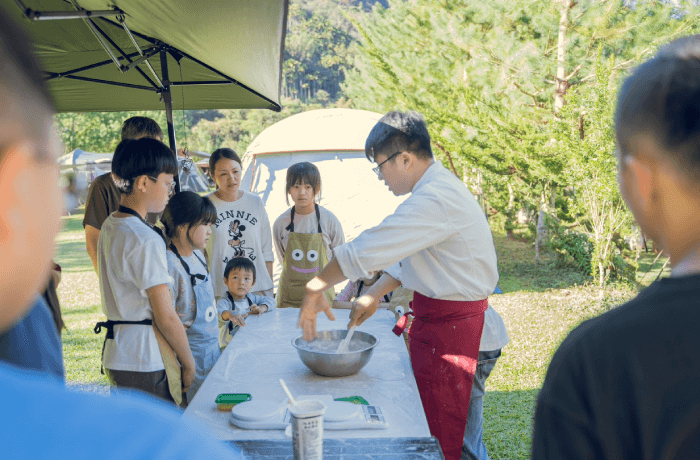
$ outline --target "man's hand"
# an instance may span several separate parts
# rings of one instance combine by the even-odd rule
[[[348,325],[348,329],[354,326],[359,326],[376,312],[379,306],[379,301],[372,296],[367,294],[358,298],[353,302],[353,306],[350,315],[350,321]]]
[[[329,303],[322,291],[314,292],[307,288],[306,293],[302,301],[300,311],[298,326],[303,329],[303,336],[304,340],[310,341],[317,337],[316,324],[317,314],[323,311],[330,320],[334,321],[335,317],[332,311]]]

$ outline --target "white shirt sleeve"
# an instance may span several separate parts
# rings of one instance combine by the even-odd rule
[[[398,262],[384,269],[385,274],[386,273],[398,281],[401,281],[401,269],[400,262]]]
[[[286,248],[283,245],[283,234],[284,228],[283,219],[284,213],[276,219],[276,220],[273,226],[273,237],[274,243],[278,258],[279,263],[283,266],[284,260],[284,253]]]
[[[269,218],[263,203],[260,199],[260,213],[261,219],[260,223],[261,227],[260,229],[261,235],[261,249],[263,258],[265,262],[274,262],[274,255],[272,247],[272,233]]]
[[[444,205],[435,196],[414,193],[400,205],[393,214],[385,218],[378,226],[365,230],[354,240],[334,249],[334,254],[337,258],[344,275],[353,281],[359,278],[370,278],[372,272],[386,268],[417,252],[442,241],[457,232],[450,224]]]

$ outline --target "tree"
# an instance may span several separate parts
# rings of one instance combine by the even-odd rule
[[[293,99],[300,99],[305,102],[312,102],[318,91],[322,90],[329,96],[329,100],[334,101],[340,97],[340,83],[344,80],[345,72],[351,61],[350,45],[353,38],[342,23],[335,24],[324,14],[324,10],[308,10],[293,2],[289,8],[288,23],[283,70],[284,77],[283,90],[284,95]]]
[[[427,118],[438,156],[461,177],[468,177],[476,169],[494,188],[487,187],[490,214],[499,213],[512,217],[514,209],[523,208],[544,212],[563,201],[552,191],[571,185],[570,159],[551,145],[551,125],[563,123],[574,133],[579,120],[563,119],[561,113],[569,93],[590,91],[596,77],[596,50],[611,66],[611,75],[617,75],[654,52],[658,46],[678,36],[698,32],[698,7],[692,2],[667,3],[638,1],[631,5],[621,0],[596,2],[516,0],[485,2],[470,0],[393,0],[386,10],[377,6],[356,22],[361,40],[354,70],[348,73],[343,89],[355,107],[384,112],[392,109],[419,110]],[[563,209],[555,209],[557,219],[575,218]]]
[[[586,88],[580,87],[569,95],[569,103],[560,111],[561,121],[552,125],[553,141],[549,147],[559,151],[567,157],[569,166],[566,171],[569,183],[574,184],[575,194],[571,204],[571,209],[583,230],[594,244],[591,260],[591,274],[602,289],[609,276],[615,252],[613,238],[623,225],[631,222],[632,218],[621,197],[617,186],[615,153],[616,145],[613,120],[617,82],[613,73],[616,60],[612,57],[604,59],[599,51],[595,69],[595,79]]]

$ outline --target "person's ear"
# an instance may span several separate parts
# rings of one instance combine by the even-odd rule
[[[627,173],[628,181],[626,185],[631,196],[637,201],[639,206],[643,209],[647,209],[653,199],[654,189],[654,166],[647,158],[630,155],[626,155],[622,160]]]
[[[140,190],[140,191],[145,193],[147,188],[147,183],[150,179],[145,175],[141,175],[136,178],[134,182],[134,186],[133,189],[136,190]]]
[[[32,203],[28,202],[26,195],[21,193],[22,187],[28,184],[32,166],[31,162],[34,154],[34,150],[29,143],[23,142],[11,146],[4,151],[0,160],[0,198],[0,245],[15,243],[15,236],[28,231],[24,217],[27,210],[31,209]]]
[[[399,156],[400,166],[405,172],[411,168],[415,161],[415,156],[407,151],[403,151]]]

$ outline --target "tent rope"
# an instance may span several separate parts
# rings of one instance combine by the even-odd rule
[[[182,71],[181,64],[180,60],[177,60],[181,79],[181,86],[180,84],[182,99],[182,119],[183,129],[185,140],[184,144],[183,153],[185,157],[182,168],[185,173],[190,174],[191,169],[193,164],[193,161],[189,155],[188,143],[187,136],[187,130],[185,112],[185,105],[184,88]]]

